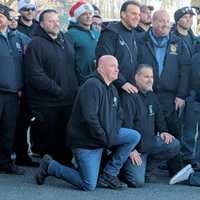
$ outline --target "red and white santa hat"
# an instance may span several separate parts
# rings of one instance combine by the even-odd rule
[[[87,12],[91,12],[93,16],[94,12],[94,9],[92,5],[84,0],[81,0],[79,1],[72,6],[69,12],[70,17],[73,18],[77,19],[80,16],[84,13]]]

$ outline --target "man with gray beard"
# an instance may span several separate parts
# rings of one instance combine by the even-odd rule
[[[124,120],[123,127],[134,129],[140,132],[142,137],[141,141],[132,152],[129,158],[124,165],[122,169],[120,174],[120,178],[131,187],[140,187],[144,186],[145,180],[146,169],[149,164],[149,169],[155,170],[155,160],[160,161],[166,161],[172,158],[179,153],[180,148],[180,144],[178,140],[174,136],[169,133],[163,113],[157,96],[152,90],[153,82],[153,68],[148,65],[142,64],[138,66],[135,76],[135,81],[139,92],[134,94],[129,94],[125,92],[121,95],[121,100],[124,112]],[[151,162],[147,163],[147,158],[151,158]]]
[[[154,80],[153,89],[158,96],[167,124],[167,128],[175,137],[180,138],[181,136],[181,129],[179,118],[182,109],[185,104],[185,99],[188,93],[188,83],[190,63],[190,56],[189,52],[185,47],[181,39],[176,36],[172,33],[170,33],[170,19],[169,15],[166,10],[159,10],[154,13],[152,20],[152,27],[138,42],[138,62],[141,64],[145,63],[153,67]],[[180,162],[177,157],[173,162],[168,162],[168,167],[171,177],[180,167]]]

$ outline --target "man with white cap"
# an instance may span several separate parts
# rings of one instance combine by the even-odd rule
[[[36,14],[36,4],[34,0],[20,0],[18,3],[18,10],[21,16],[20,17],[18,26],[18,30],[23,33],[31,37],[32,37],[33,33],[36,28],[38,24],[36,20],[34,19]]]
[[[37,166],[37,164],[33,162],[32,161],[27,154],[28,145],[26,140],[27,136],[27,130],[30,124],[30,115],[29,115],[27,103],[24,91],[22,91],[20,107],[19,116],[18,116],[16,132],[15,145],[14,144],[17,158],[16,159],[16,164],[18,165],[31,166]],[[31,40],[34,33],[38,25],[37,21],[34,19],[36,14],[36,4],[34,0],[19,0],[18,3],[18,10],[20,14],[20,18],[19,16],[17,31],[24,34]],[[32,135],[31,138],[32,138],[32,142],[35,143],[36,137]]]
[[[94,9],[90,3],[83,1],[77,1],[71,8],[69,12],[72,21],[69,26],[67,34],[71,37],[73,41],[75,46],[76,60],[76,71],[79,84],[82,84],[85,80],[87,75],[88,76],[95,68],[95,50],[99,36],[99,32],[92,27],[92,17],[94,14]]]

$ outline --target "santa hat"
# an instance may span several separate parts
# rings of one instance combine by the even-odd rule
[[[19,0],[18,3],[18,11],[19,11],[23,8],[35,8],[36,10],[36,2],[33,0]]]
[[[77,19],[80,16],[84,13],[87,12],[91,12],[93,16],[94,12],[94,9],[91,4],[83,0],[81,0],[79,1],[72,6],[69,12],[70,17],[73,18]]]

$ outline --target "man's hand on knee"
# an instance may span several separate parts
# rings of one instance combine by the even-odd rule
[[[135,151],[131,152],[130,157],[131,160],[133,165],[141,166],[142,162],[141,153],[140,154],[137,150],[133,150]]]
[[[161,139],[164,140],[165,143],[168,144],[172,143],[173,139],[175,139],[175,137],[169,133],[165,132],[162,132],[160,135]]]

